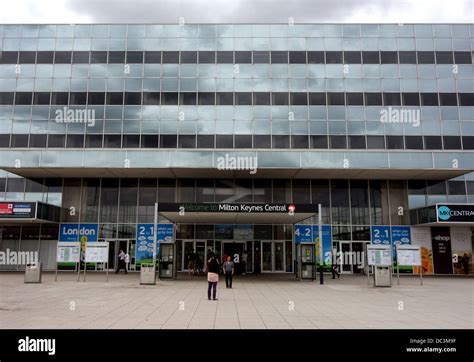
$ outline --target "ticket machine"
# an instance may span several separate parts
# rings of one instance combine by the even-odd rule
[[[307,279],[314,280],[316,276],[315,255],[315,243],[300,243],[298,249],[298,265],[299,275],[300,279]]]
[[[168,244],[160,244],[159,265],[159,278],[162,279],[174,278],[176,276],[175,249],[175,243],[170,243]]]

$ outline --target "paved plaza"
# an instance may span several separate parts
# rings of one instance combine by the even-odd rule
[[[56,283],[53,273],[44,273],[42,284],[24,284],[22,273],[0,273],[0,328],[69,328],[74,329],[103,328],[210,329],[214,328],[235,329],[285,329],[318,328],[341,329],[366,328],[433,328],[440,329],[473,328],[473,313],[474,279],[461,277],[425,277],[423,287],[417,277],[402,277],[400,285],[395,282],[391,288],[374,288],[364,276],[344,275],[340,279],[333,280],[327,275],[324,283],[295,281],[293,276],[281,275],[240,276],[235,278],[233,289],[226,289],[222,276],[218,288],[218,301],[208,301],[207,296],[207,283],[205,277],[189,277],[184,275],[173,281],[158,281],[156,285],[146,286],[139,285],[139,274],[117,275],[111,274],[107,283],[104,274],[89,273],[86,282],[80,281],[72,273],[61,273]]]

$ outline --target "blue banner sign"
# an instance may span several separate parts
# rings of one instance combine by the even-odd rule
[[[312,225],[295,225],[294,228],[294,238],[296,243],[305,242],[313,242],[313,232]]]
[[[154,224],[137,224],[136,235],[136,264],[140,265],[143,263],[153,263],[153,255],[155,246],[154,243]],[[158,254],[158,247],[157,252]]]
[[[322,225],[322,239],[323,263],[325,266],[332,265],[332,230],[331,225]],[[316,244],[316,254],[317,260],[319,263],[319,243],[318,245],[319,237],[319,229],[318,225],[313,225],[313,237]]]
[[[158,236],[157,234],[158,248],[160,243],[174,243],[174,225],[172,224],[158,224]]]
[[[59,233],[59,241],[68,242],[94,242],[98,241],[98,224],[88,224],[66,223],[61,223]]]
[[[371,243],[375,245],[390,245],[391,243],[390,226],[371,226]]]

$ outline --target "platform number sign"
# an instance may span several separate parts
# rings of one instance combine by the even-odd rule
[[[377,245],[390,245],[391,243],[391,234],[390,227],[388,226],[372,226],[371,229],[371,236],[372,244]]]
[[[300,242],[313,242],[312,231],[312,226],[310,225],[295,225],[295,232],[294,230],[295,236],[295,242],[299,243]]]

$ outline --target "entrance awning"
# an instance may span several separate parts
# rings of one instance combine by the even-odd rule
[[[295,224],[317,215],[317,205],[311,204],[278,204],[230,203],[218,203],[188,204],[159,204],[159,212],[162,216],[175,223],[192,223],[215,224]]]

